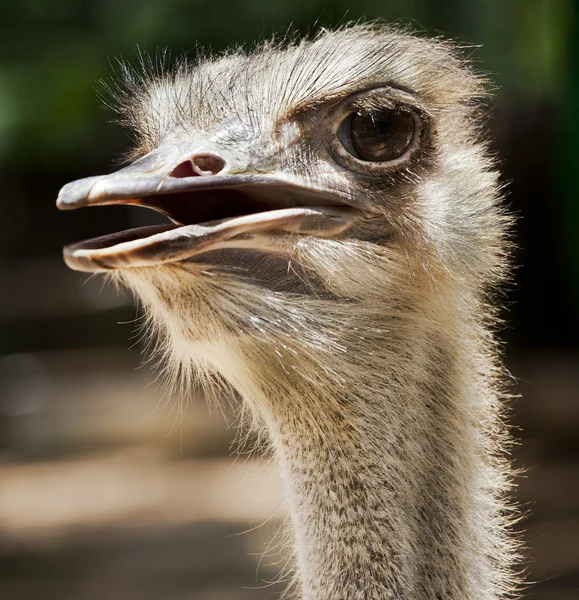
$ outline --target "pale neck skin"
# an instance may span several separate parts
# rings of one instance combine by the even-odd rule
[[[465,558],[462,551],[463,519],[469,513],[460,482],[445,470],[452,467],[453,457],[426,435],[421,443],[403,441],[408,432],[422,430],[424,426],[410,423],[400,431],[389,431],[375,441],[374,449],[365,449],[366,432],[349,430],[348,424],[335,422],[335,435],[319,437],[304,423],[301,437],[277,431],[273,436],[276,453],[282,465],[289,494],[289,505],[293,521],[298,568],[304,600],[321,600],[369,598],[452,598],[456,600],[475,597],[468,593],[468,576],[472,569],[472,557]]]
[[[491,427],[497,423],[492,414],[495,398],[490,375],[480,373],[481,357],[471,355],[482,350],[471,325],[458,322],[443,331],[436,325],[414,326],[398,335],[393,331],[383,345],[393,345],[398,358],[366,363],[366,382],[354,363],[344,370],[344,381],[339,385],[330,379],[316,389],[322,392],[319,399],[291,393],[282,402],[277,393],[266,403],[265,419],[276,455],[283,469],[294,532],[298,575],[302,600],[375,600],[390,598],[410,600],[489,600],[501,597],[502,573],[494,564],[499,561],[503,543],[495,498],[503,483],[503,469],[487,456]]]

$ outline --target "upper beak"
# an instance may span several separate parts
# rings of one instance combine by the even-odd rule
[[[185,155],[177,145],[157,149],[126,167],[109,175],[85,178],[65,185],[59,193],[56,207],[66,210],[96,205],[117,204],[134,204],[152,208],[167,215],[178,227],[169,225],[144,228],[110,235],[65,247],[64,252],[65,261],[73,269],[92,272],[126,267],[147,266],[185,259],[208,250],[226,247],[248,247],[279,251],[281,247],[287,249],[286,234],[295,233],[327,237],[341,234],[363,215],[352,200],[343,194],[294,180],[283,174],[270,175],[251,172],[220,156],[212,155],[213,172],[201,169],[199,155]]]
[[[116,172],[102,176],[90,177],[71,182],[62,188],[57,199],[57,207],[61,210],[74,209],[92,205],[139,203],[141,198],[162,194],[169,194],[197,189],[217,189],[231,186],[232,176],[218,173],[206,178],[202,175],[213,175],[191,166],[188,172],[179,167],[196,160],[201,155],[183,156],[178,147],[170,145],[155,150]],[[220,159],[224,168],[228,164],[220,157],[214,157]]]
[[[226,189],[253,188],[257,186],[272,186],[291,204],[291,200],[287,200],[288,196],[306,194],[317,198],[316,203],[327,204],[346,204],[362,209],[367,209],[339,190],[329,190],[308,182],[298,182],[295,177],[289,177],[282,173],[264,174],[222,159],[224,168],[217,173],[196,173],[192,171],[186,177],[178,172],[184,164],[195,159],[198,155],[186,156],[176,146],[168,146],[153,151],[124,168],[107,175],[84,178],[67,184],[60,190],[57,200],[57,209],[68,210],[97,205],[116,204],[137,204],[163,211],[154,201],[150,202],[146,198],[169,194]]]

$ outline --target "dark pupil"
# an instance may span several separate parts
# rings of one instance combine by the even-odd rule
[[[404,154],[411,144],[414,134],[414,116],[409,112],[397,109],[387,109],[366,114],[359,114],[355,113],[351,116],[350,131],[350,136],[352,147],[358,158],[365,161],[380,162],[393,160]]]

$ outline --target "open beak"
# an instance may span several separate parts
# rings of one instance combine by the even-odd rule
[[[335,191],[320,189],[305,183],[296,183],[281,175],[268,175],[236,172],[227,174],[227,163],[219,159],[225,167],[216,174],[201,171],[175,156],[175,148],[157,149],[123,169],[109,175],[85,178],[65,185],[59,193],[56,206],[62,210],[113,204],[130,204],[151,208],[168,216],[173,224],[133,229],[77,243],[64,247],[64,258],[69,267],[78,271],[97,272],[121,268],[149,266],[184,260],[208,251],[223,248],[250,248],[278,252],[288,248],[292,234],[326,237],[338,237],[346,232],[363,214],[350,199]]]

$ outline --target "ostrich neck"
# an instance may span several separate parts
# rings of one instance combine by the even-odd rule
[[[471,324],[457,322],[451,326],[441,324],[396,331],[392,325],[388,339],[381,341],[383,352],[365,353],[363,377],[355,347],[349,353],[350,367],[339,385],[329,377],[312,391],[286,391],[270,399],[265,418],[286,482],[293,525],[298,576],[303,600],[421,599],[454,600],[499,598],[501,582],[500,558],[501,538],[497,501],[502,483],[502,471],[491,457],[492,431],[497,426],[494,410],[496,395],[492,388],[491,366],[481,369],[484,351]],[[365,336],[364,343],[378,348],[374,342]]]

